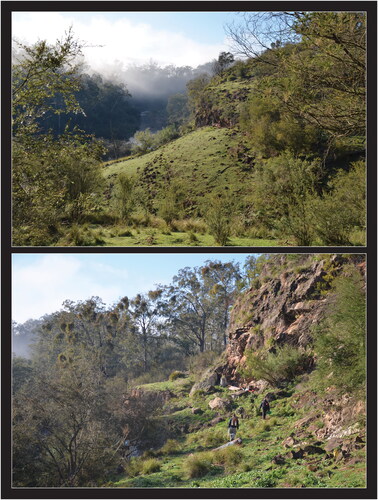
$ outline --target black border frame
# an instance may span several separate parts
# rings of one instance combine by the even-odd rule
[[[2,467],[1,498],[67,498],[128,498],[130,494],[134,498],[191,498],[198,495],[208,498],[220,497],[259,498],[377,498],[377,482],[376,478],[377,462],[377,376],[376,365],[377,343],[376,339],[377,327],[376,309],[377,305],[377,175],[376,171],[377,149],[377,103],[376,99],[377,79],[376,75],[377,49],[377,1],[265,1],[221,1],[215,2],[185,1],[131,1],[95,1],[91,2],[69,1],[1,1],[2,83],[2,170],[1,174],[2,186],[1,216],[2,228],[2,281],[1,285],[2,299],[2,374],[3,378],[2,391]],[[367,209],[367,246],[361,247],[182,247],[135,248],[103,247],[70,248],[52,247],[11,247],[11,189],[10,116],[11,18],[12,12],[23,11],[144,11],[224,11],[285,10],[329,11],[336,10],[366,11],[368,15],[367,33],[368,41],[368,114],[367,183],[368,200]],[[11,321],[11,260],[13,254],[22,253],[182,253],[199,253],[320,253],[344,253],[365,254],[367,259],[367,300],[368,322],[367,334],[368,390],[367,410],[368,420],[367,463],[368,471],[366,488],[340,489],[319,488],[297,489],[200,489],[198,493],[191,489],[136,489],[88,488],[11,488],[11,460],[10,409],[11,339],[9,334]]]

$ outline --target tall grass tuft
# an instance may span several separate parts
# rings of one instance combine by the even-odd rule
[[[212,469],[212,457],[211,453],[206,452],[200,453],[194,455],[190,455],[183,463],[183,470],[185,474],[189,479],[198,478],[202,477],[209,473]]]

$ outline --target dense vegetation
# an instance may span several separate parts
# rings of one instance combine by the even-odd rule
[[[187,78],[186,92],[173,92],[143,110],[147,102],[131,98],[125,84],[82,73],[74,64],[81,48],[71,33],[54,47],[40,41],[32,47],[22,47],[26,56],[14,65],[13,88],[14,133],[13,152],[13,241],[18,245],[240,245],[364,245],[366,220],[365,187],[366,20],[364,13],[354,12],[247,13],[241,25],[229,29],[237,51],[245,57],[237,61],[231,53],[221,53],[209,73],[198,74],[188,68],[167,68],[165,81],[155,67],[156,81],[166,82],[167,90],[173,82]],[[104,139],[110,156],[118,159],[103,163],[106,152],[100,138]],[[133,134],[133,141],[125,145],[125,141]]]
[[[225,363],[224,349],[230,309],[239,294],[249,286],[260,287],[259,279],[265,282],[274,273],[297,268],[300,262],[314,263],[314,256],[293,256],[281,261],[281,271],[277,271],[277,260],[264,254],[259,260],[249,256],[242,271],[232,263],[207,262],[200,268],[180,269],[170,285],[130,299],[126,297],[108,309],[97,297],[77,303],[67,300],[62,310],[26,325],[15,325],[15,332],[24,337],[32,327],[30,358],[15,356],[13,362],[13,483],[17,487],[101,486],[124,487],[334,487],[365,487],[365,467],[363,443],[364,417],[342,443],[345,448],[334,453],[326,453],[316,434],[329,420],[323,407],[331,399],[346,401],[364,401],[365,383],[365,279],[352,260],[321,290],[328,303],[327,319],[312,331],[313,341],[305,352],[288,346],[274,352],[259,350],[251,353],[245,366],[239,370],[247,380],[267,380],[272,398],[272,414],[267,421],[258,421],[258,406],[263,395],[262,391],[233,398],[228,388],[217,385],[210,390],[192,389],[210,367]],[[226,442],[226,419],[230,411],[236,411],[240,417],[243,447],[212,451]],[[282,440],[289,438],[306,441],[304,455],[283,458]],[[224,403],[220,408],[210,408],[209,403],[217,395]]]

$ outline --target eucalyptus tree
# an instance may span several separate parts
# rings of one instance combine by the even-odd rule
[[[161,320],[159,306],[159,300],[161,295],[161,291],[151,291],[146,294],[137,294],[129,303],[129,311],[135,333],[135,338],[139,348],[139,359],[143,372],[147,371],[151,366],[153,360],[157,353],[156,349],[158,345],[159,340]]]
[[[217,260],[213,261],[207,260],[201,270],[203,280],[209,287],[209,294],[213,302],[216,313],[216,337],[218,341],[222,340],[223,348],[227,343],[227,335],[226,333],[229,321],[230,309],[236,298],[238,293],[239,283],[242,277],[238,263],[230,262],[223,263]]]
[[[204,267],[196,267],[192,269],[188,267],[180,270],[169,286],[162,287],[161,313],[166,319],[165,327],[172,338],[186,354],[191,354],[197,351],[202,352],[208,349],[224,345],[226,341],[225,331],[227,326],[229,309],[235,295],[239,276],[238,266],[231,263],[225,263],[208,261]]]

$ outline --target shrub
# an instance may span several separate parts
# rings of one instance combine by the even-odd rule
[[[281,235],[286,238],[293,237],[298,245],[305,246],[311,245],[313,238],[313,219],[314,215],[311,203],[319,180],[320,160],[316,160],[311,162],[297,158],[286,151],[279,156],[260,161],[257,165],[253,177],[254,186],[253,201],[256,211],[262,214],[265,219],[265,224],[280,231]]]
[[[191,232],[195,233],[204,234],[207,232],[207,228],[206,224],[203,220],[193,219],[183,219],[185,220],[176,221],[175,224],[177,228],[178,231],[186,232],[190,233]]]
[[[212,469],[212,459],[211,454],[207,453],[198,453],[190,456],[184,461],[183,465],[183,469],[188,478],[192,479],[202,477],[209,473]]]
[[[175,453],[179,451],[181,447],[179,442],[176,440],[172,439],[168,439],[165,444],[161,447],[160,451],[163,455],[167,455]]]
[[[366,301],[364,286],[364,280],[357,269],[353,267],[348,269],[344,268],[345,275],[335,278],[333,282],[333,290],[332,299],[328,307],[328,314],[326,319],[315,331],[315,349],[318,356],[317,377],[320,382],[326,382],[351,391],[357,390],[364,387],[366,375],[366,309],[365,311]]]
[[[172,381],[173,381],[179,378],[185,378],[186,376],[187,375],[183,372],[176,370],[177,371],[173,371],[169,376],[169,380]]]
[[[115,197],[118,213],[122,220],[129,221],[131,214],[134,209],[135,205],[135,195],[134,193],[135,179],[131,177],[124,173],[120,173],[118,177],[118,181],[117,186]]]
[[[316,227],[316,232],[324,245],[350,245],[351,234],[355,227],[360,229],[364,229],[366,225],[366,170],[364,162],[360,161],[353,164],[352,169],[348,172],[340,171],[329,184],[329,192],[325,194],[322,198],[318,198],[314,201],[313,210],[313,214]]]
[[[271,429],[271,427],[270,423],[266,422],[263,422],[261,425],[261,431],[264,432],[269,432]]]
[[[178,205],[177,199],[175,193],[170,190],[163,199],[159,203],[158,214],[165,222],[168,228],[173,229],[172,225],[174,220],[180,217],[180,211]]]
[[[119,229],[117,232],[117,236],[120,237],[129,237],[133,236],[133,234],[131,230],[125,229]]]
[[[211,429],[211,430],[204,433],[201,442],[204,446],[211,447],[221,446],[227,439],[226,427],[225,430],[219,429]]]
[[[151,458],[146,460],[141,463],[141,470],[142,474],[150,474],[155,472],[159,472],[161,468],[161,462],[155,458]]]
[[[134,477],[140,474],[141,468],[141,459],[137,457],[133,458],[131,458],[128,462],[125,467],[125,471],[128,477]]]
[[[231,466],[234,465],[238,465],[242,461],[244,456],[242,451],[239,447],[235,446],[231,446],[214,452],[214,461],[223,465]]]
[[[85,225],[81,226],[75,224],[71,228],[65,235],[59,243],[66,246],[90,246],[101,245],[105,242],[100,231],[94,231],[90,229]]]
[[[189,362],[188,364],[190,373],[197,375],[201,374],[213,364],[220,354],[214,351],[204,351],[204,352],[194,355],[189,358]]]
[[[229,240],[231,234],[230,215],[231,212],[229,204],[227,200],[218,196],[213,196],[208,206],[205,211],[205,219],[209,229],[210,234],[213,236],[216,244],[221,246],[225,246]]]
[[[265,380],[274,386],[279,386],[284,380],[292,380],[297,375],[306,371],[312,363],[312,356],[307,353],[300,351],[299,349],[286,344],[282,348],[277,348],[275,352],[269,352],[265,353],[259,352],[256,353],[250,350],[247,352],[245,373],[251,377]]]
[[[193,245],[197,245],[199,242],[199,240],[195,233],[191,232],[188,235],[188,244]]]

